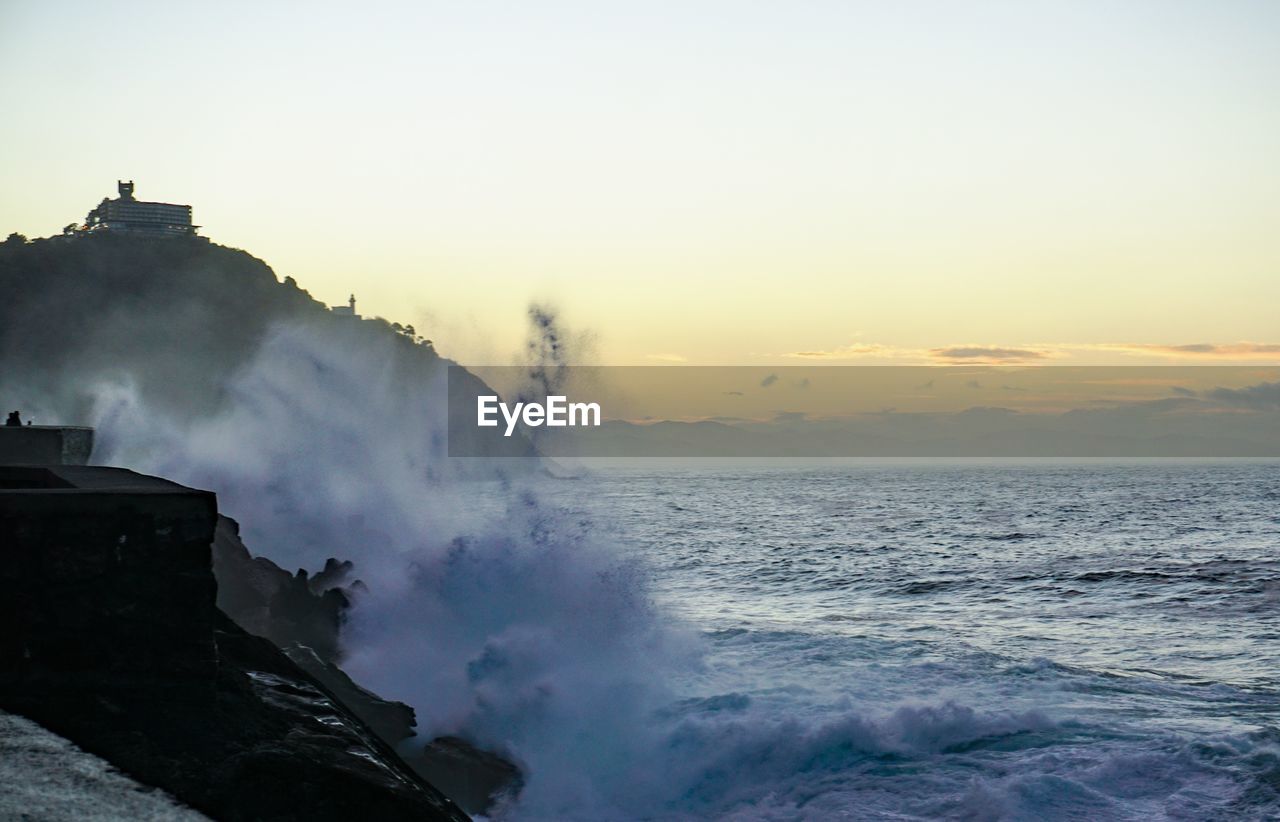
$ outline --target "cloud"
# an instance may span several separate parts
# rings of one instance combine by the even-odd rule
[[[929,355],[936,359],[946,361],[1015,362],[1044,359],[1050,356],[1048,352],[1034,349],[976,346],[952,346],[941,348],[930,349]]]
[[[1109,351],[1135,355],[1143,355],[1182,359],[1214,359],[1231,360],[1252,359],[1280,360],[1280,343],[1266,343],[1242,342],[1227,344],[1202,343],[1185,344],[1105,343],[1066,346],[1071,348]]]
[[[1258,410],[1280,410],[1280,381],[1259,384],[1240,389],[1219,388],[1206,392],[1206,396],[1221,403],[1236,407]]]
[[[776,373],[771,373],[760,382],[760,386],[763,388],[768,388],[778,381],[779,377]]]
[[[809,378],[803,378],[795,382],[795,387],[802,390],[809,388],[810,384],[811,384]]]
[[[783,411],[776,414],[773,419],[774,422],[779,422],[802,421],[806,419],[808,415],[804,412],[794,411]]]
[[[981,389],[982,387],[981,383],[976,380],[970,380],[965,383],[965,386],[971,389]]]
[[[663,362],[676,363],[683,363],[688,362],[687,356],[671,353],[646,354],[646,359]]]
[[[1198,395],[1196,391],[1180,386],[1174,386],[1170,389],[1173,394],[1183,397],[1194,397]]]
[[[1111,343],[1038,343],[1018,346],[967,344],[954,344],[931,348],[914,348],[860,342],[831,349],[811,349],[785,353],[783,357],[813,361],[851,361],[871,359],[910,362],[990,365],[1036,363],[1077,356],[1082,352],[1103,352],[1125,355],[1189,361],[1263,361],[1280,362],[1280,343],[1243,342],[1224,344],[1202,342],[1185,344]]]
[[[787,353],[784,357],[814,360],[837,360],[882,359],[929,362],[1004,363],[1043,359],[1052,356],[1051,352],[1040,350],[988,346],[956,345],[930,349],[897,347],[875,343],[857,343],[828,350],[806,350]]]
[[[739,397],[744,396],[744,392],[735,390],[733,391],[727,391],[722,393],[728,396],[737,396]]]
[[[898,349],[874,343],[857,343],[829,350],[811,350],[791,352],[783,355],[790,358],[795,358],[825,360],[846,360],[867,357],[887,357],[918,356],[918,352],[907,350]]]

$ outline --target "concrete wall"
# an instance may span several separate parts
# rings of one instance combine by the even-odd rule
[[[0,426],[0,465],[85,465],[89,460],[92,450],[94,429],[82,427],[28,426],[14,427]]]
[[[217,519],[215,495],[116,468],[39,466],[0,468],[0,627],[0,686],[30,684],[46,678],[62,682],[82,680],[87,687],[143,681],[212,678],[217,669],[212,628],[216,588],[211,566],[210,547]]]

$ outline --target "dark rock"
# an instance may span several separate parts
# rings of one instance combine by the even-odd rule
[[[284,794],[275,801],[277,819],[467,819],[465,815],[437,789],[421,780],[372,729],[367,726],[334,695],[264,639],[251,636],[224,617],[218,632],[220,655],[250,692],[239,691],[249,704],[255,699],[271,709],[269,718],[284,735],[265,738],[240,754],[228,781],[249,798],[258,794],[244,786],[259,784],[263,790]],[[311,801],[308,813],[298,814],[298,806],[287,795],[293,789]],[[253,812],[271,818],[261,803],[253,802]],[[301,787],[281,789],[280,780]]]
[[[417,773],[452,799],[468,813],[478,814],[486,813],[517,797],[523,786],[523,777],[519,769],[507,759],[479,748],[460,738],[445,736],[434,739],[416,756],[409,757],[408,761]]]
[[[339,633],[345,610],[350,606],[347,579],[352,569],[352,563],[329,559],[323,570],[312,577],[303,569],[292,575],[266,558],[253,557],[240,539],[238,523],[228,517],[219,516],[212,549],[213,569],[218,582],[217,605],[246,631],[269,639],[282,649],[297,644],[310,648],[324,661],[336,661],[340,658]]]
[[[217,609],[209,553],[217,516],[214,495],[119,469],[58,467],[22,469],[0,467],[0,565],[10,580],[8,595],[0,599],[0,709],[25,715],[145,783],[163,788],[195,809],[223,820],[465,820],[466,814],[410,768],[328,690],[265,639],[247,633]]]
[[[415,772],[455,802],[467,813],[478,814],[487,813],[507,799],[514,799],[523,786],[523,777],[517,766],[497,754],[480,749],[458,737],[440,737],[425,746],[406,741],[415,737],[416,717],[413,708],[403,703],[387,700],[361,687],[336,665],[321,659],[312,649],[296,644],[285,649],[286,655],[323,685],[386,743],[394,748]]]
[[[416,718],[413,708],[403,703],[384,699],[358,685],[338,666],[324,660],[312,649],[302,645],[295,644],[283,649],[286,656],[328,689],[339,701],[357,716],[388,745],[393,747],[415,735]]]
[[[266,640],[249,635],[220,613],[215,634],[220,669],[213,690],[171,686],[85,690],[54,681],[38,693],[8,689],[0,699],[5,709],[24,714],[144,782],[161,787],[198,810],[223,820],[343,820],[361,818],[396,820],[466,820],[466,815],[404,765],[396,755],[325,689],[299,669]]]
[[[471,813],[485,813],[502,797],[517,795],[524,782],[517,766],[500,756],[477,748],[456,737],[444,737],[424,746],[406,742],[416,736],[416,716],[411,706],[383,698],[359,686],[338,666],[340,626],[349,601],[343,585],[353,572],[353,563],[329,559],[322,571],[309,577],[304,570],[293,576],[263,557],[254,558],[239,537],[238,526],[231,518],[219,517],[213,549],[213,562],[218,581],[218,605],[248,632],[271,639],[292,661],[318,681],[388,745],[394,748],[413,770]],[[434,779],[443,779],[448,788],[438,786]]]

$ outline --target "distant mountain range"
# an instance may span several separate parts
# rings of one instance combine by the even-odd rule
[[[1280,406],[1260,400],[1251,408],[1210,395],[1071,410],[1063,413],[1031,413],[996,407],[976,407],[953,413],[914,413],[889,411],[838,418],[811,419],[798,414],[771,421],[736,419],[640,422],[607,420],[598,428],[557,429],[537,439],[539,450],[551,457],[1106,457],[1280,457]]]

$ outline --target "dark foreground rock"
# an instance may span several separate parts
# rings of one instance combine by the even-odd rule
[[[414,736],[416,717],[413,708],[401,702],[387,700],[359,686],[338,666],[324,660],[312,649],[302,645],[294,644],[282,650],[296,664],[320,682],[387,744],[393,747]]]
[[[271,640],[277,647],[286,648],[294,644],[309,647],[325,661],[339,661],[339,633],[345,610],[349,607],[351,590],[360,587],[360,583],[349,579],[353,564],[330,558],[320,572],[313,575],[301,568],[293,575],[265,557],[253,557],[240,539],[238,522],[228,517],[219,515],[212,547],[212,564],[217,583],[217,606],[240,626],[251,633]]]
[[[220,667],[212,696],[175,686],[86,695],[74,688],[55,688],[39,693],[5,693],[4,708],[23,714],[148,784],[159,786],[193,807],[219,820],[345,820],[359,818],[395,820],[462,820],[468,818],[450,801],[422,780],[336,699],[262,638],[250,635],[223,617],[215,632]]]
[[[213,495],[118,469],[53,467],[0,469],[0,573],[5,583],[0,614],[5,629],[0,647],[0,709],[24,715],[145,783],[159,787],[195,809],[222,820],[466,820],[457,806],[405,765],[385,743],[329,691],[265,639],[246,632],[217,609],[209,551],[217,515]]]
[[[400,757],[415,772],[469,813],[482,814],[519,794],[524,779],[516,764],[457,737],[441,737],[428,743],[417,739],[415,710],[406,704],[382,698],[357,684],[340,667],[339,632],[352,592],[363,587],[358,580],[352,582],[353,564],[330,558],[320,573],[308,574],[303,568],[293,575],[264,557],[254,557],[240,539],[238,524],[226,517],[219,517],[213,548],[213,566],[218,579],[218,606],[250,633],[267,638],[283,650],[290,660],[320,683]]]
[[[465,740],[450,735],[436,739],[406,759],[416,772],[447,795],[469,813],[484,813],[515,799],[523,787],[523,775],[515,765],[505,758],[478,748]]]
[[[518,796],[523,786],[523,775],[515,764],[497,754],[481,749],[461,738],[450,736],[439,737],[426,744],[415,740],[416,717],[413,709],[403,703],[387,700],[361,687],[336,665],[323,660],[311,649],[298,645],[285,648],[286,655],[320,682],[385,742],[394,747],[403,760],[420,776],[455,802],[467,813],[483,814]]]

